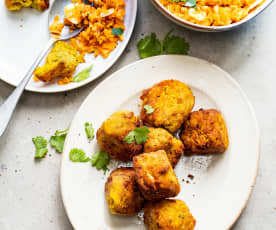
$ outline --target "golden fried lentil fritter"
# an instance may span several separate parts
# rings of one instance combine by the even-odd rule
[[[49,8],[49,0],[5,0],[5,3],[8,10],[14,11],[19,10],[24,7],[30,7],[38,9],[39,11],[43,11]]]
[[[142,145],[138,145],[135,141],[131,144],[125,143],[124,139],[132,130],[139,126],[139,119],[135,116],[133,112],[127,111],[119,111],[112,114],[108,119],[103,122],[102,126],[98,129],[97,134],[97,140],[101,150],[107,152],[109,156],[118,160],[125,161],[131,161],[134,156],[142,152]]]
[[[222,115],[220,112],[214,109],[210,109],[208,110],[202,110],[196,111],[191,113],[188,119],[184,124],[184,126],[180,136],[184,144],[184,148],[185,154],[198,154],[202,155],[212,153],[221,153],[226,151],[228,147],[229,143],[228,135],[226,125]]]
[[[123,168],[118,168],[111,173],[105,185],[105,193],[106,199],[109,209],[112,214],[122,215],[127,216],[131,216],[137,214],[141,210],[143,206],[144,200],[139,191],[138,186],[135,179],[135,172],[133,168],[121,167]]]
[[[180,140],[176,138],[166,130],[161,128],[149,128],[150,132],[148,135],[148,138],[144,145],[144,152],[154,152],[160,150],[164,150],[167,154],[169,160],[173,167],[175,167],[179,160],[182,155],[183,155],[184,147],[183,143]]]
[[[45,64],[42,66],[37,68],[34,72],[34,76],[35,80],[41,80],[39,81],[49,82],[59,78],[65,79],[64,78],[72,79],[72,75],[79,64],[80,63],[84,62],[83,56],[78,54],[78,51],[70,44],[62,41],[58,41],[54,46],[48,55]]]
[[[150,200],[158,200],[162,199],[176,196],[180,191],[180,185],[178,180],[170,163],[166,153],[163,149],[158,151],[149,153],[145,153],[138,155],[133,158],[133,166],[135,170],[136,175],[136,179],[138,183],[140,190],[145,199]]]
[[[179,200],[170,199],[166,199],[158,202],[149,202],[145,205],[144,212],[144,221],[146,226],[148,230],[193,230],[195,226],[196,221],[190,212],[189,208],[187,206],[183,201]]]
[[[144,123],[152,125],[156,127],[161,127],[165,128],[171,132],[174,132],[180,128],[183,123],[187,118],[189,114],[193,108],[195,102],[195,98],[192,92],[189,87],[185,84],[177,80],[165,80],[155,85],[151,88],[143,91],[141,98],[142,102],[141,118]],[[145,105],[150,105],[154,110],[152,114],[148,114],[144,107]]]

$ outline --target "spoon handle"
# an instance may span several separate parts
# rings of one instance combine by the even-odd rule
[[[33,74],[34,71],[41,61],[49,49],[56,41],[56,39],[52,38],[48,41],[48,42],[45,47],[41,53],[37,58],[26,74],[23,79],[10,95],[4,102],[0,107],[0,137],[1,137],[6,129],[14,111],[17,104],[27,84],[31,78]]]

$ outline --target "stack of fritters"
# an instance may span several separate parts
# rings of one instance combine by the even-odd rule
[[[146,225],[149,230],[193,230],[196,222],[189,209],[183,201],[172,199],[166,199],[177,196],[180,191],[180,185],[173,169],[177,164],[183,154],[204,154],[223,153],[228,147],[228,136],[226,126],[221,113],[215,109],[195,111],[191,113],[195,102],[195,98],[189,87],[185,84],[176,80],[166,80],[155,85],[151,88],[143,91],[142,100],[142,107],[140,116],[141,122],[132,112],[126,111],[120,111],[113,114],[103,123],[97,133],[97,137],[100,148],[108,153],[113,158],[124,161],[133,161],[133,168],[120,168],[113,171],[109,177],[105,187],[106,197],[107,203],[112,214],[116,214],[129,216],[138,213],[144,207],[144,220]],[[141,126],[141,123],[145,125],[150,125],[147,138],[143,145],[134,142],[129,144],[125,140],[128,134],[136,128]],[[180,140],[173,134],[182,127]],[[151,107],[151,112],[147,111],[146,106]]]

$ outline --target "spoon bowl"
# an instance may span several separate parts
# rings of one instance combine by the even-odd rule
[[[48,28],[54,20],[55,16],[59,15],[60,19],[64,19],[65,17],[64,9],[68,4],[68,0],[55,0],[53,5],[51,6],[50,11],[48,17]],[[67,40],[78,35],[83,29],[83,27],[79,28],[76,29],[72,31],[68,26],[64,26],[59,38],[56,40]]]

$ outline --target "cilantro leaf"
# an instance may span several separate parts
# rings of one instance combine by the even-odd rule
[[[64,144],[69,128],[66,129],[61,131],[56,130],[55,134],[54,135],[50,137],[50,141],[49,142],[51,146],[51,147],[55,148],[57,152],[62,153],[64,145]]]
[[[151,114],[155,111],[154,110],[152,107],[153,106],[148,105],[144,105],[144,109],[145,109],[147,114]]]
[[[172,29],[165,37],[162,43],[162,52],[166,53],[167,54],[188,54],[189,48],[189,43],[186,42],[185,39],[178,36],[172,35],[171,37],[170,35],[173,31]]]
[[[197,7],[196,6],[196,0],[186,0],[186,2],[185,6],[193,8]]]
[[[64,145],[64,144],[67,134],[61,134],[63,135],[59,135],[51,136],[50,139],[49,144],[50,142],[51,147],[55,148],[57,152],[62,153]]]
[[[69,128],[69,126],[67,129],[60,131],[56,130],[55,134],[53,135],[57,135],[56,136],[58,135],[65,134],[68,132]]]
[[[137,128],[136,128],[132,131],[125,137],[124,141],[129,144],[130,144],[134,142],[134,139],[138,145],[139,144],[145,143],[148,137],[148,133],[150,132],[148,128],[144,126],[145,127]]]
[[[71,150],[70,153],[70,160],[74,162],[86,162],[90,161],[90,158],[85,156],[87,155],[86,154],[83,150],[75,148]]]
[[[185,6],[188,7],[195,8],[196,6],[196,0],[170,0],[173,2],[186,2]]]
[[[112,34],[116,36],[122,35],[124,31],[122,28],[113,28],[112,30]]]
[[[163,40],[162,44],[161,44],[159,39],[157,38],[155,33],[153,33],[149,36],[147,36],[143,39],[140,40],[137,45],[138,51],[141,58],[145,58],[158,55],[165,54],[187,54],[189,50],[189,45],[185,40],[185,39],[178,36],[172,35],[171,37],[171,33],[174,31],[172,30],[168,32]],[[195,0],[188,0],[190,5],[192,1],[197,1]]]
[[[87,136],[87,138],[91,139],[89,138],[94,138],[94,129],[92,125],[92,123],[90,123],[86,122],[85,125],[85,129]]]
[[[163,54],[164,53],[164,49],[165,43],[170,35],[174,30],[175,29],[171,29],[165,36],[162,42],[161,47],[161,53]]]
[[[99,151],[94,154],[93,154],[91,162],[91,164],[94,168],[95,166],[97,170],[104,170],[105,174],[107,170],[110,170],[107,167],[108,163],[109,165],[110,159],[107,153],[103,151]]]
[[[136,132],[132,131],[124,138],[124,141],[128,144],[130,144],[134,142],[135,138],[135,133]]]
[[[91,66],[85,69],[84,69],[79,73],[75,76],[73,78],[73,82],[80,82],[86,80],[88,77],[89,79],[90,73],[90,72],[92,69],[93,65],[91,65]]]
[[[145,58],[153,56],[156,56],[161,54],[161,45],[160,40],[156,38],[156,34],[154,33],[153,32],[150,36],[146,36],[145,38],[140,40],[137,45],[138,50],[139,54],[142,59]]]
[[[32,140],[35,146],[36,150],[35,158],[38,159],[45,157],[48,151],[47,146],[47,140],[45,140],[42,136],[38,136],[34,138],[32,138]]]

